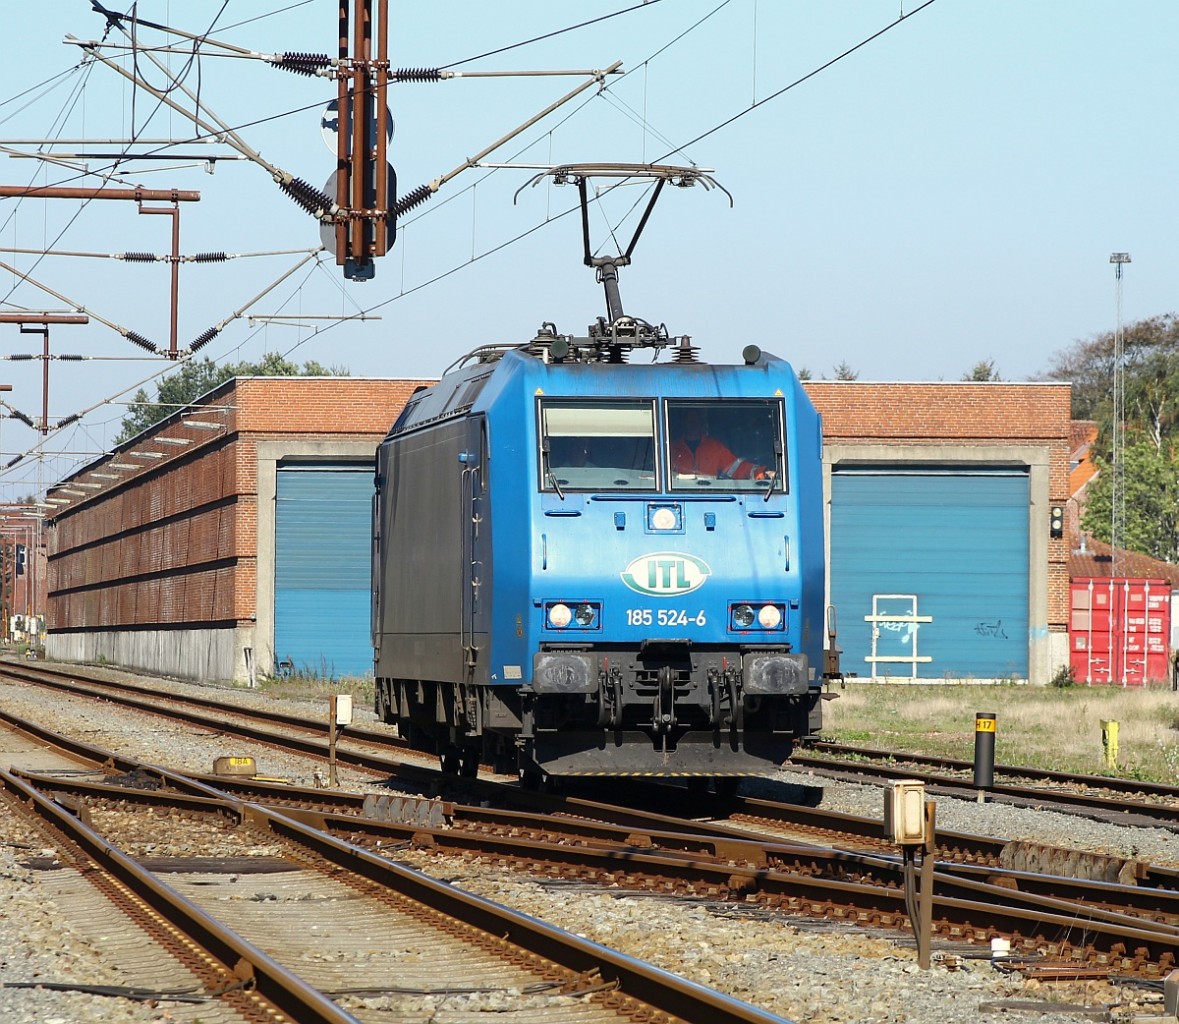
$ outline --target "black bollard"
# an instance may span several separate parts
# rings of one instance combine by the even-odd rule
[[[994,779],[994,761],[996,730],[996,714],[980,712],[976,714],[975,728],[974,786],[982,791],[993,787]],[[981,791],[979,795],[980,803],[983,798]]]

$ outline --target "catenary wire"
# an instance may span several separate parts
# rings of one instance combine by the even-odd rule
[[[465,261],[408,288],[404,288],[396,295],[365,308],[364,312],[372,312],[433,285],[457,273],[474,263],[487,258],[519,242],[540,230],[576,211],[577,207],[571,207],[555,215]],[[688,142],[681,144],[674,152],[679,151],[721,130],[747,114],[784,94],[799,84],[815,76],[884,34],[901,23],[932,4],[935,0],[927,0],[924,4],[893,22],[807,74],[717,125]],[[314,330],[311,334],[297,342],[283,354],[288,355],[312,339],[335,328],[339,325],[335,323]]]
[[[780,97],[802,83],[816,76],[885,34],[933,4],[936,0],[926,0],[920,6],[887,25],[811,71],[759,101],[723,121],[652,162],[657,163],[718,132],[755,110]],[[575,206],[552,217],[463,263],[455,266],[408,289],[404,289],[397,295],[367,308],[367,313],[388,305],[452,275],[473,263],[496,253],[575,211]],[[329,325],[321,331],[331,330],[334,325]]]
[[[892,22],[830,60],[762,99],[751,103],[748,107],[661,156],[653,162],[658,163],[707,138],[788,92],[838,63],[932,5],[936,0],[926,0],[922,4],[907,14],[902,13],[896,21]]]
[[[615,18],[639,10],[652,7],[662,0],[644,0],[642,2],[623,9],[525,40],[442,66],[440,70],[446,70],[516,49]]]
[[[902,13],[898,20],[891,23],[835,57],[761,100],[751,103],[750,106],[721,122],[687,142],[681,144],[654,162],[659,162],[676,153],[681,152],[685,149],[722,130],[753,111],[780,97],[794,88],[844,59],[897,26],[902,22],[933,4],[934,0],[926,0],[926,2],[907,14]],[[555,215],[548,217],[543,221],[501,243],[473,256],[469,259],[407,289],[403,287],[400,293],[367,308],[362,312],[372,312],[432,285],[458,272],[473,263],[478,262],[501,251],[506,248],[519,242],[552,223],[563,218],[577,209],[573,207]],[[317,102],[297,108],[242,124],[238,128],[246,128],[312,109],[318,108],[321,104]],[[584,22],[566,29],[519,43],[504,49],[509,49],[542,39],[566,31],[571,31],[589,24],[637,9],[632,7],[588,22]],[[339,323],[332,323],[321,328],[317,327],[306,337],[301,339],[288,349],[284,356],[293,352],[309,341],[335,328]],[[651,56],[656,56],[664,51],[677,40],[673,40]],[[730,1],[725,0],[718,8],[701,20],[705,20]],[[479,56],[489,56],[493,53],[504,52],[498,49]],[[473,57],[459,63],[465,63],[479,59],[479,57]],[[144,380],[141,384],[149,381],[160,374],[156,374]],[[170,367],[165,367],[160,373],[166,372]],[[639,6],[650,6],[649,2]],[[535,144],[533,141],[526,149]],[[457,65],[453,64],[446,67],[453,67]],[[681,33],[680,38],[687,33]],[[125,390],[120,394],[126,394]],[[296,7],[303,5],[292,5]],[[240,349],[240,345],[235,347]]]

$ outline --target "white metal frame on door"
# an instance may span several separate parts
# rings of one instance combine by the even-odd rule
[[[917,594],[874,594],[872,614],[863,618],[871,624],[871,654],[864,659],[870,664],[873,681],[891,678],[916,679],[918,663],[932,663],[932,657],[918,655],[918,636],[920,624],[934,621],[931,616],[917,615]],[[878,647],[882,630],[889,632],[905,632],[905,637],[899,642],[908,645],[908,654],[878,654]],[[901,613],[894,611],[881,612],[881,602],[893,603],[898,601],[908,602],[907,612]],[[881,673],[879,669],[882,664],[909,667],[908,675],[892,672]]]

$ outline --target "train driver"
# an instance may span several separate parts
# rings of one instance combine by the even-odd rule
[[[682,434],[671,443],[670,452],[673,471],[678,474],[713,476],[721,479],[772,480],[776,476],[773,470],[738,457],[721,441],[708,433],[707,419],[703,410],[689,406],[682,415]]]

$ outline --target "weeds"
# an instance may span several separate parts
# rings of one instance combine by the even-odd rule
[[[258,690],[276,699],[297,700],[309,700],[324,699],[333,694],[350,693],[356,706],[370,706],[375,699],[375,685],[372,676],[360,677],[347,676],[336,678],[328,678],[317,675],[306,675],[297,672],[287,676],[260,677],[258,681]]]
[[[1179,722],[1175,693],[1168,688],[1072,687],[953,687],[912,684],[852,684],[824,706],[824,735],[838,742],[872,745],[887,750],[969,759],[973,758],[975,714],[981,710],[997,715],[996,762],[1094,774],[1109,773],[1105,765],[1101,722],[1110,720],[1119,722],[1119,766],[1111,773],[1151,781],[1179,784]]]
[[[1058,669],[1054,676],[1049,681],[1049,686],[1056,688],[1070,688],[1076,685],[1075,673],[1071,664],[1067,664]]]

